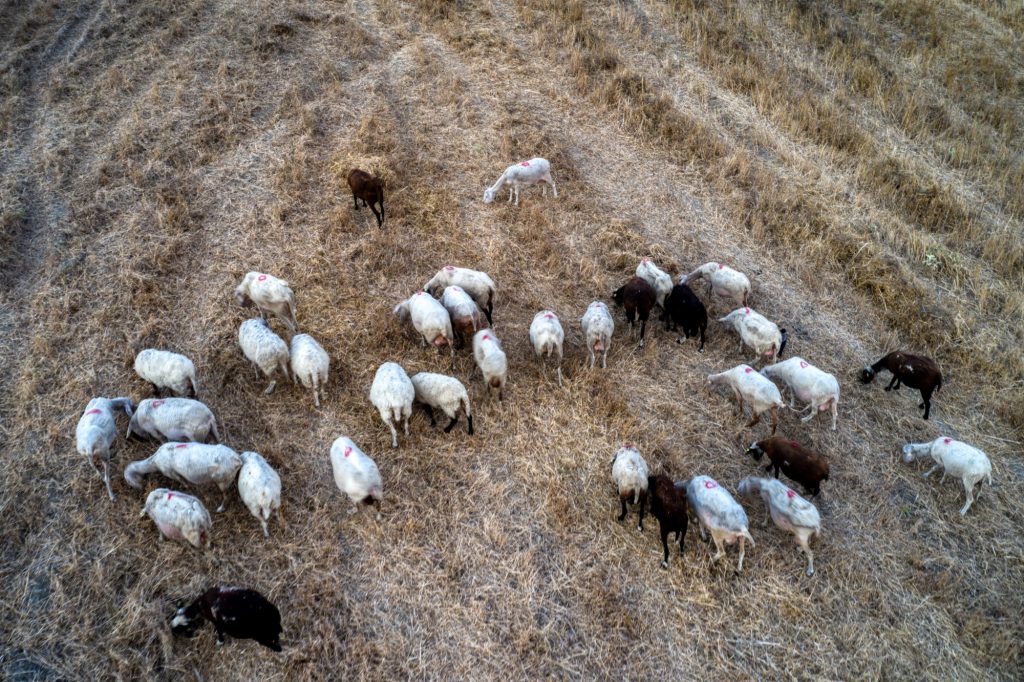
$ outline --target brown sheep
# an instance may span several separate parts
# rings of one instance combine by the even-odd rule
[[[612,295],[613,300],[618,304],[624,306],[628,322],[633,330],[635,317],[639,317],[641,323],[639,347],[644,347],[644,338],[646,323],[657,299],[657,292],[648,282],[641,278],[634,276],[626,284],[615,291]]]
[[[380,179],[361,169],[352,168],[347,175],[347,182],[352,191],[355,208],[359,209],[358,201],[362,200],[364,206],[368,206],[375,216],[380,228],[384,220],[384,188],[383,183]],[[375,208],[375,204],[380,204],[380,212]]]
[[[861,382],[866,384],[871,382],[879,371],[883,369],[890,371],[893,376],[885,391],[898,390],[901,382],[911,388],[919,389],[922,397],[922,403],[918,406],[925,409],[923,418],[927,421],[930,411],[930,400],[933,392],[942,389],[942,375],[936,362],[928,357],[914,355],[897,350],[888,354],[872,365],[863,369],[860,376]]]
[[[756,461],[760,461],[762,456],[767,454],[770,461],[765,471],[773,470],[777,479],[780,470],[790,479],[802,485],[812,498],[820,494],[820,482],[829,478],[829,464],[827,458],[804,447],[794,441],[776,436],[753,443],[745,452],[752,456]]]
[[[665,570],[668,566],[669,549],[667,539],[670,532],[675,532],[679,542],[680,554],[683,555],[685,535],[688,527],[688,515],[687,498],[685,488],[679,487],[667,476],[663,474],[648,477],[648,486],[651,514],[659,520],[659,524],[664,553],[664,557],[661,566]]]

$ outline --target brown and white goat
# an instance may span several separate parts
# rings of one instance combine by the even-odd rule
[[[761,460],[762,456],[767,455],[770,460],[764,471],[774,471],[775,478],[779,477],[780,470],[790,479],[801,484],[813,499],[819,494],[821,481],[828,480],[830,467],[827,458],[802,446],[795,441],[776,436],[768,438],[754,443],[745,451],[757,461]]]
[[[367,172],[357,168],[353,168],[349,172],[346,179],[352,192],[355,209],[359,209],[359,200],[363,201],[363,206],[368,206],[375,216],[380,228],[384,220],[384,186],[381,180]],[[379,213],[374,204],[379,204],[380,208]]]
[[[644,347],[644,338],[646,323],[657,299],[657,292],[647,281],[640,277],[634,276],[626,284],[615,291],[612,295],[614,301],[625,308],[626,316],[632,331],[635,320],[638,316],[641,322],[639,347]]]
[[[885,391],[898,390],[901,383],[920,390],[922,401],[918,406],[925,409],[923,417],[927,421],[930,411],[930,400],[933,392],[942,389],[942,375],[936,362],[930,358],[914,355],[900,351],[896,351],[888,354],[872,365],[863,369],[860,376],[861,382],[866,384],[871,382],[879,371],[885,369],[892,373],[892,378]]]

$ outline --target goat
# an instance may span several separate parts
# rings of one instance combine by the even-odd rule
[[[379,229],[382,225],[384,220],[384,186],[381,180],[367,172],[357,168],[353,168],[348,173],[346,179],[352,193],[355,210],[359,209],[359,200],[363,200],[363,205],[370,208],[377,220]],[[379,213],[374,204],[380,204]]]
[[[925,409],[923,418],[927,420],[930,413],[930,402],[933,392],[942,389],[942,375],[936,362],[928,357],[912,355],[899,350],[888,354],[872,365],[863,369],[860,375],[861,382],[865,384],[872,382],[877,373],[884,368],[892,374],[892,379],[884,391],[899,390],[901,382],[911,388],[919,389],[922,397],[922,403],[918,406]]]

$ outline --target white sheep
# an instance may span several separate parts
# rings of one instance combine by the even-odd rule
[[[594,367],[596,363],[595,351],[602,353],[602,368],[606,368],[606,360],[608,351],[614,331],[614,321],[605,303],[599,301],[595,301],[590,304],[581,320],[581,325],[590,355],[590,368]]]
[[[503,400],[503,392],[507,379],[507,358],[500,341],[491,329],[484,329],[477,332],[473,338],[473,350],[477,368],[479,368],[488,387],[489,394],[496,390],[498,394],[499,400]]]
[[[625,443],[615,454],[611,462],[611,474],[616,485],[621,505],[621,513],[617,519],[623,522],[627,513],[627,503],[639,505],[638,514],[638,531],[643,531],[643,522],[648,492],[648,484],[649,470],[646,462],[638,450],[630,443]]]
[[[940,437],[928,443],[909,443],[903,446],[903,461],[908,464],[920,458],[929,458],[936,462],[934,466],[922,476],[927,478],[938,469],[944,469],[940,482],[944,482],[947,474],[960,478],[966,494],[966,503],[960,510],[960,515],[964,516],[974,502],[974,487],[987,479],[988,485],[992,485],[992,465],[987,455],[982,451],[961,441],[946,437]]]
[[[663,308],[666,297],[672,292],[673,286],[673,282],[671,276],[656,266],[656,264],[649,258],[645,257],[641,261],[636,270],[635,275],[642,278],[655,289],[657,305]]]
[[[749,279],[744,274],[718,262],[708,262],[687,275],[680,276],[679,284],[689,284],[692,280],[704,277],[708,282],[708,296],[715,296],[732,302],[736,305],[746,306],[751,288]]]
[[[375,375],[368,398],[378,410],[381,417],[391,431],[393,448],[398,448],[396,425],[404,419],[404,434],[409,437],[408,422],[412,412],[412,407],[415,396],[415,389],[405,370],[395,362],[386,362],[379,367]]]
[[[796,538],[799,548],[807,557],[806,575],[810,578],[814,573],[813,554],[808,543],[815,535],[820,537],[821,531],[820,515],[816,507],[776,479],[769,478],[747,477],[739,482],[738,491],[741,495],[748,496],[759,493],[765,504],[772,520],[779,529],[792,533]],[[764,523],[767,527],[767,516]]]
[[[450,317],[453,330],[460,343],[464,344],[467,339],[471,339],[474,333],[485,326],[482,324],[483,314],[476,302],[465,290],[458,286],[452,285],[444,288],[440,301],[441,305],[448,311]]]
[[[401,323],[411,320],[414,328],[421,338],[423,346],[433,345],[439,348],[448,345],[454,364],[454,337],[450,315],[442,304],[424,291],[418,291],[409,298],[398,304],[393,311]]]
[[[476,302],[487,318],[488,324],[493,326],[492,315],[496,289],[495,283],[485,272],[447,265],[440,270],[424,285],[423,289],[435,297],[447,287],[452,286],[459,286]]]
[[[161,539],[168,539],[180,542],[187,542],[197,549],[208,548],[210,544],[210,531],[212,527],[212,520],[207,510],[198,498],[184,493],[164,488],[157,488],[150,493],[140,514],[140,518],[148,514],[158,527]]]
[[[163,399],[147,399],[140,402],[130,420],[126,437],[130,438],[134,436],[143,439],[152,439],[159,442],[180,441],[205,442],[211,433],[217,443],[221,440],[214,415],[206,405],[199,401],[186,398],[165,398]]]
[[[196,397],[198,391],[195,366],[189,358],[181,354],[155,349],[146,349],[137,354],[134,364],[134,370],[142,379],[151,383],[156,393],[165,388],[170,390],[178,396]]]
[[[295,301],[294,294],[287,282],[272,275],[256,272],[248,272],[235,290],[234,295],[237,302],[241,305],[247,307],[253,304],[257,306],[262,318],[267,319],[268,312],[281,319],[293,332],[297,330],[297,321],[295,315]]]
[[[529,329],[529,337],[537,357],[541,360],[543,373],[546,379],[546,365],[548,357],[555,355],[558,361],[557,370],[558,384],[562,387],[562,377],[561,366],[563,358],[564,332],[558,316],[551,310],[542,310],[536,314]]]
[[[748,520],[744,510],[727,491],[709,476],[703,475],[692,478],[686,485],[687,501],[700,523],[701,538],[706,538],[705,530],[710,531],[717,550],[712,560],[718,562],[725,554],[723,544],[728,545],[739,540],[739,553],[737,573],[742,572],[745,550],[745,541],[749,540],[753,548],[755,544],[748,530]]]
[[[355,507],[348,513],[356,513],[359,509],[359,504],[374,504],[377,509],[377,517],[380,518],[380,511],[383,498],[383,486],[379,470],[373,459],[366,455],[350,438],[343,436],[336,439],[331,447],[330,458],[335,482],[340,491],[348,497]]]
[[[110,481],[110,463],[112,451],[118,435],[115,417],[116,411],[123,411],[130,417],[133,413],[133,405],[131,399],[126,397],[110,398],[99,397],[90,400],[76,427],[76,446],[78,453],[89,457],[91,463],[103,480],[111,501],[115,500]],[[102,466],[102,471],[97,465],[97,458]]]
[[[761,414],[770,410],[772,421],[771,434],[775,435],[778,419],[778,408],[785,406],[778,388],[774,383],[747,365],[742,364],[724,372],[707,376],[709,390],[724,385],[731,389],[737,401],[738,412],[742,414],[745,402],[750,404],[753,416],[747,427],[752,427],[760,421]]]
[[[320,344],[310,334],[297,334],[291,339],[290,362],[293,382],[299,383],[313,392],[315,406],[319,408],[323,386],[328,382],[330,362],[329,356]]]
[[[787,340],[786,330],[780,328],[762,315],[748,307],[743,307],[733,311],[718,321],[739,334],[741,340],[739,348],[742,352],[744,343],[757,353],[757,360],[774,361],[780,358],[784,350]]]
[[[262,456],[255,452],[247,451],[241,453],[242,465],[238,475],[238,488],[240,497],[251,513],[261,524],[265,537],[269,537],[268,522],[272,513],[281,507],[281,480],[277,473]]]
[[[449,418],[450,422],[444,429],[444,433],[449,433],[458,421],[460,413],[466,414],[469,435],[473,435],[473,421],[468,394],[464,385],[457,378],[435,373],[421,372],[413,375],[411,379],[415,392],[415,402],[422,405],[430,417],[432,427],[436,424],[433,409],[439,409]]]
[[[258,378],[260,369],[271,381],[263,393],[272,394],[276,386],[277,380],[274,376],[279,368],[286,378],[289,378],[289,352],[288,347],[284,340],[270,329],[269,324],[263,318],[253,318],[241,323],[239,330],[239,343],[247,359],[257,368],[256,374]]]
[[[764,367],[760,372],[766,377],[783,381],[791,390],[790,408],[794,408],[794,399],[809,403],[802,411],[810,410],[810,413],[802,418],[802,422],[808,422],[819,412],[831,410],[833,422],[832,429],[837,430],[837,410],[840,392],[839,383],[836,377],[821,370],[799,357],[795,357]]]
[[[240,456],[232,449],[224,445],[211,445],[199,443],[187,443],[169,442],[159,447],[154,454],[143,460],[132,462],[125,467],[124,476],[127,482],[136,489],[142,489],[142,476],[157,472],[178,482],[187,483],[194,485],[216,484],[221,492],[221,501],[217,511],[224,512],[227,490],[231,487],[242,464]]]
[[[523,161],[508,167],[501,175],[494,185],[485,190],[483,197],[485,203],[492,203],[498,192],[505,186],[509,185],[509,203],[515,198],[515,205],[519,204],[519,190],[536,184],[547,183],[552,187],[554,197],[557,198],[557,190],[550,171],[550,164],[546,159],[538,157],[527,161]],[[546,195],[546,187],[542,187],[542,196]]]

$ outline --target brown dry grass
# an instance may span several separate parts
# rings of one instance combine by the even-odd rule
[[[12,678],[370,678],[706,677],[709,670],[742,678],[1016,678],[1021,660],[1024,390],[1020,135],[1024,16],[1014,3],[821,1],[488,2],[208,3],[6,3],[0,10],[0,250],[0,433],[3,437],[0,667]],[[617,334],[606,373],[585,371],[576,321],[590,299],[603,298],[648,253],[675,274],[714,257],[734,263],[755,279],[755,306],[792,329],[792,350],[840,376],[844,392],[838,433],[785,416],[781,429],[831,454],[834,474],[821,505],[826,533],[815,549],[819,574],[808,581],[790,538],[758,528],[743,578],[709,562],[707,548],[691,534],[684,559],[661,572],[655,522],[643,536],[618,523],[607,463],[620,440],[635,440],[652,463],[679,478],[706,471],[730,486],[756,470],[741,449],[764,430],[745,430],[724,399],[702,394],[701,376],[745,359],[714,325],[704,356],[655,329],[644,353]],[[283,517],[268,542],[238,501],[215,520],[213,549],[205,555],[157,541],[155,529],[135,518],[143,497],[118,481],[114,505],[74,449],[73,430],[82,406],[94,394],[145,396],[130,360],[146,344],[176,348],[196,360],[204,393],[236,449],[257,449],[280,470],[285,486]],[[411,437],[395,452],[365,395],[377,364],[398,359],[408,370],[446,370],[447,358],[423,351],[389,319],[389,308],[449,261],[487,270],[500,287],[496,322],[511,360],[510,391],[502,407],[471,386],[480,435],[446,437],[416,416]],[[300,324],[330,350],[333,374],[323,410],[290,385],[265,398],[235,345],[241,319],[229,291],[249,268],[286,276],[298,294]],[[237,642],[215,652],[212,634],[176,642],[164,626],[174,604],[213,582],[250,584],[272,597],[284,614],[286,652],[280,656]],[[979,444],[994,459],[996,482],[963,521],[956,514],[962,493],[895,462],[898,445],[945,433]],[[927,423],[917,418],[916,399],[856,385],[853,370],[895,346],[936,355],[948,376]],[[328,446],[340,433],[352,436],[381,465],[388,499],[384,521],[348,516],[330,477]],[[479,198],[507,163],[538,153],[550,158],[561,196],[556,202],[529,191],[519,209]],[[561,312],[570,344],[564,390],[542,381],[525,341],[529,320],[541,306]],[[378,232],[368,211],[353,212],[340,176],[352,165],[370,166],[388,179],[388,224]],[[146,446],[126,445],[114,456],[117,466],[150,453]],[[463,352],[457,373],[465,379],[472,360]]]

